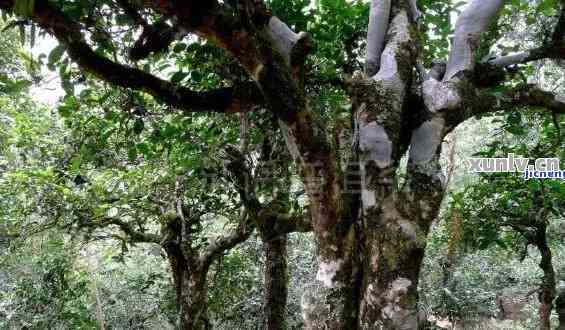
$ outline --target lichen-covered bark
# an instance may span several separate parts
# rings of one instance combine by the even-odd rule
[[[329,245],[322,241],[318,243],[319,247],[333,252],[333,256],[318,254],[318,269],[315,277],[320,287],[314,292],[305,292],[302,301],[302,306],[305,323],[305,329],[355,329],[358,323],[359,281],[359,273],[360,269],[355,230],[354,226],[350,225],[344,233],[337,232],[336,238],[342,237],[339,245]]]
[[[429,226],[437,213],[437,203],[431,206],[427,200],[421,201],[422,205],[414,205],[417,201],[413,194],[404,194],[398,191],[396,184],[396,171],[399,159],[405,151],[407,141],[402,123],[408,110],[417,113],[419,109],[407,109],[407,99],[415,73],[411,69],[416,63],[416,41],[413,36],[414,26],[408,14],[409,8],[396,4],[392,9],[393,16],[388,28],[387,43],[381,56],[380,71],[370,78],[358,78],[351,83],[351,91],[358,128],[358,148],[361,171],[362,243],[362,276],[358,327],[364,329],[417,329],[417,282]],[[437,146],[431,145],[431,153],[435,154]],[[422,217],[422,208],[427,211]]]
[[[374,209],[371,217],[366,220],[366,225],[374,227],[370,235],[366,238],[367,256],[364,260],[363,297],[360,310],[360,328],[365,329],[413,329],[417,327],[416,292],[420,267],[424,252],[426,235],[428,228],[422,228],[414,222],[410,214],[404,214],[397,206],[399,201],[391,197],[382,203],[378,211]]]
[[[360,327],[364,329],[416,329],[418,324],[417,301],[417,288],[420,269],[425,250],[427,236],[432,222],[438,214],[440,203],[443,196],[443,188],[440,182],[434,181],[428,181],[428,177],[419,177],[408,183],[413,187],[399,193],[394,193],[387,198],[381,199],[378,207],[372,208],[370,216],[365,217],[365,226],[372,229],[365,239],[366,253],[364,260],[363,298],[361,302],[360,315]]]
[[[319,269],[317,278],[322,287],[314,305],[310,304],[305,308],[305,315],[310,310],[315,311],[323,309],[332,311],[321,317],[311,315],[306,317],[306,328],[315,329],[319,328],[346,329],[355,328],[357,322],[356,275],[357,247],[355,237],[355,229],[350,218],[343,216],[344,210],[342,195],[342,176],[336,156],[332,149],[327,132],[308,107],[299,77],[300,61],[292,54],[301,54],[295,47],[304,45],[291,34],[275,22],[271,21],[269,28],[257,37],[260,44],[259,49],[264,62],[254,74],[253,68],[246,68],[253,76],[263,93],[270,108],[278,117],[289,150],[299,166],[309,200],[311,222],[318,244]],[[286,43],[280,40],[289,35],[289,39]],[[292,50],[287,49],[288,45],[294,45]]]

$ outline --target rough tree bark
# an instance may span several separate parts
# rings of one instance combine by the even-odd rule
[[[174,30],[193,33],[214,43],[232,55],[246,71],[256,89],[232,87],[203,92],[196,92],[111,60],[95,52],[85,40],[82,26],[68,18],[53,2],[37,1],[30,18],[59,40],[74,61],[100,78],[122,87],[143,90],[166,103],[188,112],[241,112],[250,99],[265,104],[278,119],[289,150],[298,164],[308,197],[311,223],[318,246],[318,281],[322,289],[303,298],[306,329],[413,329],[417,327],[417,284],[428,233],[444,194],[444,181],[438,161],[443,138],[461,122],[477,114],[505,109],[516,104],[538,105],[555,112],[565,113],[565,99],[529,86],[516,88],[502,95],[489,93],[486,87],[500,84],[500,80],[476,81],[473,76],[476,70],[498,70],[503,79],[507,63],[521,63],[562,54],[565,20],[559,20],[548,48],[541,54],[501,58],[477,65],[475,55],[482,35],[503,4],[502,0],[471,0],[456,22],[452,47],[446,64],[435,66],[426,74],[419,63],[422,51],[418,21],[419,13],[413,0],[397,1],[372,1],[368,32],[366,74],[356,74],[347,84],[353,107],[354,128],[353,155],[348,169],[354,168],[360,183],[360,194],[347,194],[343,180],[353,175],[343,172],[339,157],[324,126],[309,108],[304,86],[304,60],[312,45],[306,33],[296,33],[266,9],[263,1],[210,1],[205,3],[194,1],[145,1],[128,7],[127,12],[149,9],[167,18],[174,26]],[[258,225],[268,222],[270,226],[287,230],[300,222],[300,217],[276,214],[258,203],[252,190],[240,184],[240,196]],[[408,152],[409,158],[404,185],[398,186],[397,170],[400,158]],[[0,8],[11,11],[15,0],[0,0]]]
[[[269,330],[283,330],[287,328],[286,324],[287,308],[288,284],[287,249],[288,240],[285,234],[281,237],[268,241],[264,241],[265,267],[265,272],[264,276],[265,284],[265,295],[263,305],[265,323],[263,328]]]

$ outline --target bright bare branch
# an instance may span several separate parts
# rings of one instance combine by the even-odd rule
[[[499,10],[504,3],[504,0],[495,0],[489,1],[477,0],[473,0],[466,7],[457,20],[455,27],[455,33],[448,61],[444,80],[447,81],[460,72],[465,71],[472,71],[475,63],[475,51],[479,45],[481,35],[488,27],[491,22],[496,16]]]

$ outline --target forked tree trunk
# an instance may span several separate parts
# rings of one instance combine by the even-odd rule
[[[207,276],[211,264],[222,254],[248,238],[253,228],[247,225],[248,219],[242,218],[235,231],[227,235],[218,237],[211,241],[205,248],[199,249],[192,246],[190,227],[191,223],[184,220],[182,216],[167,220],[166,225],[162,225],[162,234],[164,238],[161,243],[167,254],[173,277],[179,316],[179,328],[186,330],[196,330],[211,329],[207,308],[208,304],[208,285]],[[182,210],[177,213],[183,215]]]
[[[386,37],[387,42],[381,53],[375,55],[375,62],[381,67],[368,66],[367,75],[356,75],[348,85],[353,105],[355,121],[354,153],[357,159],[360,189],[358,198],[347,198],[342,194],[340,203],[331,203],[332,196],[327,193],[317,206],[316,200],[311,204],[324,211],[343,205],[340,218],[333,229],[338,243],[332,243],[330,234],[318,231],[320,249],[333,258],[320,261],[317,279],[321,282],[326,291],[319,295],[316,304],[305,305],[306,329],[414,329],[418,328],[417,293],[418,279],[430,225],[435,218],[444,192],[438,162],[442,138],[446,132],[441,120],[431,119],[417,125],[412,137],[402,131],[403,118],[408,110],[416,113],[423,110],[423,103],[410,104],[414,108],[408,109],[408,87],[415,80],[411,69],[415,64],[416,41],[411,33],[411,19],[405,4],[395,4],[391,7],[377,5],[377,10],[390,10],[390,20]],[[407,144],[411,144],[407,181],[403,187],[397,187],[396,173],[400,159],[407,149]],[[324,214],[320,214],[328,224],[333,221]],[[313,207],[313,220],[317,210]],[[379,40],[384,38],[376,34]],[[380,13],[387,17],[388,13]]]
[[[263,306],[264,318],[264,329],[269,330],[282,330],[287,328],[286,318],[287,316],[288,277],[287,256],[287,246],[288,242],[286,234],[285,236],[264,242],[265,266],[264,281],[265,279],[265,289]]]

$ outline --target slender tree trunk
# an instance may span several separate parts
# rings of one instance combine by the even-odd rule
[[[553,303],[556,293],[555,285],[556,286],[555,274],[552,262],[552,254],[546,240],[545,227],[543,230],[543,239],[537,242],[536,245],[541,255],[541,260],[539,266],[543,272],[543,280],[540,288],[539,299],[540,305],[539,309],[540,325],[540,329],[545,330],[550,330],[550,320]]]
[[[264,242],[265,264],[265,292],[263,309],[264,313],[264,329],[269,330],[281,330],[287,328],[286,320],[287,314],[288,279],[287,254],[287,246],[288,242],[286,234],[285,236]]]
[[[105,324],[105,320],[102,305],[98,288],[97,283],[98,279],[97,275],[92,282],[93,284],[93,292],[95,297],[96,307],[96,318],[98,321],[100,330],[104,330],[106,329]]]
[[[555,301],[555,308],[558,315],[559,323],[557,330],[565,330],[565,290],[561,290],[556,300]]]
[[[258,228],[262,238],[265,261],[263,314],[264,320],[263,329],[270,330],[281,330],[287,328],[287,312],[288,282],[289,278],[288,271],[288,235],[279,233],[274,230],[272,222],[259,222]],[[273,200],[269,209],[276,209],[282,214],[288,214],[290,210],[290,200],[291,174],[287,165],[291,160],[290,156],[284,145],[276,143],[276,135],[277,127],[274,122],[272,127],[266,131],[261,150],[261,159],[267,165],[271,165],[275,162],[282,165],[275,168],[262,168],[269,172],[262,174],[273,178],[275,186],[271,192]]]

